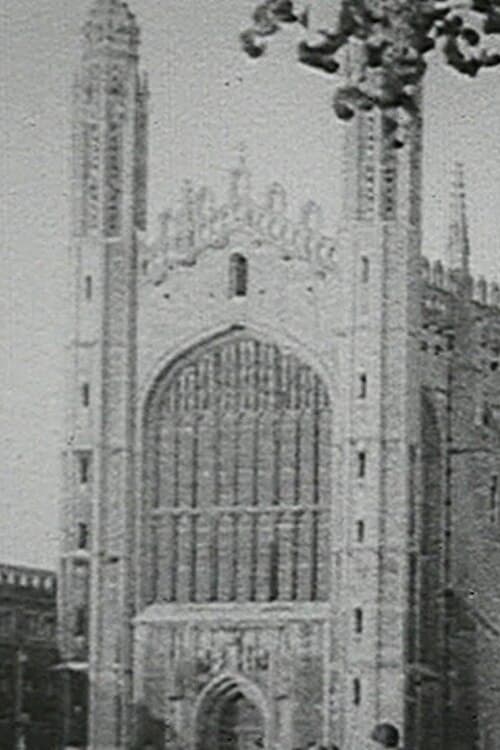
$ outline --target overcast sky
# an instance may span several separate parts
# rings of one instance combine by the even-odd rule
[[[70,0],[0,0],[0,183],[1,187],[0,328],[1,443],[0,450],[0,560],[54,566],[57,558],[58,502],[61,490],[60,452],[62,447],[64,352],[70,301],[66,297],[67,262],[71,75],[78,62],[79,34],[89,3]],[[150,145],[150,231],[154,232],[157,214],[175,200],[184,178],[213,185],[220,195],[227,189],[227,171],[234,165],[240,144],[245,141],[256,194],[277,178],[287,188],[292,213],[311,197],[323,206],[327,227],[333,231],[340,203],[339,175],[342,125],[336,122],[330,108],[332,80],[288,63],[293,57],[292,36],[278,40],[267,60],[254,64],[239,52],[238,33],[246,25],[254,0],[131,0],[142,29],[142,65],[150,73],[152,111]],[[465,163],[474,270],[500,279],[500,71],[489,72],[473,83],[434,65],[427,81],[425,104],[425,253],[434,258],[445,255],[451,164],[458,158]]]

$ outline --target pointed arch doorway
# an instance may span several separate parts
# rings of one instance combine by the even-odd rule
[[[236,681],[228,680],[216,686],[206,694],[199,707],[196,728],[197,735],[196,742],[196,750],[263,750],[265,746],[265,718],[257,700],[246,691]]]

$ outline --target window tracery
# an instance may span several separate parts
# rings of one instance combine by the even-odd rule
[[[150,402],[146,416],[146,475],[149,479],[150,502],[147,545],[153,549],[150,598],[173,602],[325,600],[328,592],[331,443],[331,407],[326,389],[320,378],[292,354],[284,354],[275,345],[258,341],[243,333],[198,352],[169,374]]]

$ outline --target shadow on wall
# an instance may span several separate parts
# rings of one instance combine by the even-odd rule
[[[156,717],[152,715],[147,707],[142,704],[135,706],[136,725],[135,740],[132,746],[132,750],[162,750],[166,747],[167,733],[164,720]],[[174,743],[175,737],[170,737],[170,742],[167,744],[174,744],[178,747],[177,743]]]

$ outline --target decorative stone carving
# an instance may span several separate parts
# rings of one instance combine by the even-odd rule
[[[85,37],[88,45],[92,48],[106,44],[127,52],[136,54],[139,43],[139,28],[134,16],[130,11],[125,3],[120,0],[98,0],[91,11],[89,20],[85,27]]]
[[[303,209],[299,221],[293,224],[288,217],[286,194],[282,186],[276,183],[271,186],[263,203],[256,203],[250,196],[250,176],[243,163],[231,173],[229,199],[226,204],[216,207],[212,193],[206,188],[195,191],[191,183],[185,183],[181,205],[177,211],[163,213],[160,217],[160,229],[159,236],[145,253],[142,266],[148,279],[156,284],[161,283],[169,271],[177,267],[194,265],[202,254],[210,250],[222,249],[229,246],[232,235],[238,231],[248,232],[257,246],[267,244],[276,249],[284,260],[298,259],[308,261],[319,272],[332,271],[335,267],[336,254],[333,240],[322,232],[322,217],[320,209],[315,203],[309,202]]]

